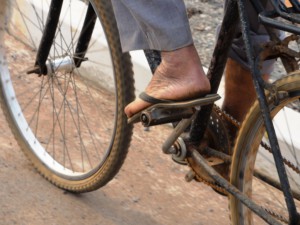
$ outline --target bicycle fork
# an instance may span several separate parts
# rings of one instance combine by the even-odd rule
[[[59,25],[59,19],[62,9],[63,1],[59,0],[52,0],[50,4],[49,10],[45,26],[41,40],[38,48],[34,67],[26,72],[28,74],[35,73],[39,75],[50,75],[56,72],[60,71],[64,71],[71,72],[75,68],[80,67],[81,63],[87,60],[85,56],[88,46],[90,42],[95,25],[97,16],[90,2],[88,8],[85,18],[77,44],[75,49],[75,53],[72,55],[68,51],[64,56],[59,56],[53,59],[49,59],[49,55],[52,45],[55,40],[56,31]]]

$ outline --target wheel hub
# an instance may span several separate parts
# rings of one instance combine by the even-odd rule
[[[58,58],[54,60],[48,60],[46,64],[47,70],[47,75],[53,76],[55,73],[64,71],[62,72],[68,73],[73,71],[75,67],[75,64],[73,58],[69,56],[65,56],[65,57]]]

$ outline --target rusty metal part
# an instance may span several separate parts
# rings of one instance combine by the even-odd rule
[[[296,58],[300,59],[300,52],[294,50],[290,48],[289,47],[290,42],[295,41],[299,41],[299,36],[295,35],[291,35],[287,37],[280,41],[271,41],[263,45],[263,50],[260,54],[259,60],[260,59],[259,65],[262,66],[263,61],[267,60],[268,59],[274,59],[280,57],[281,57],[285,58],[288,65],[287,69],[288,73],[299,69],[299,66],[297,61]]]
[[[244,204],[248,207],[255,213],[257,214],[263,219],[270,224],[279,225],[280,223],[274,219],[274,217],[269,213],[265,211],[266,210],[255,203],[255,202],[250,199],[243,193],[239,191],[236,187],[232,185],[210,166],[208,165],[206,161],[197,150],[191,146],[189,150],[190,155],[199,166],[203,168],[212,179],[218,184],[226,189],[229,193],[233,195],[237,198]]]
[[[205,183],[204,184],[209,186],[214,190],[220,194],[226,196],[228,195],[228,193],[224,188],[219,185],[214,181],[212,182],[200,176],[195,173],[195,178],[193,179],[195,179],[199,182]]]
[[[177,154],[177,151],[181,151],[180,150],[181,147],[179,143],[177,146],[176,142],[178,142],[178,139],[181,134],[184,133],[184,132],[191,123],[194,118],[195,118],[196,114],[196,112],[193,116],[187,119],[183,119],[179,122],[175,128],[163,144],[162,149],[165,154]]]
[[[227,112],[223,110],[219,107],[215,105],[214,106],[214,110],[218,113],[220,117],[230,123],[238,128],[240,127],[241,123],[231,116],[230,114],[226,113]]]
[[[205,147],[203,150],[203,152],[204,154],[210,156],[208,157],[213,157],[217,158],[221,160],[225,163],[231,163],[232,161],[232,159],[230,155],[225,154],[222,152],[216,150],[209,147]]]
[[[278,214],[273,212],[274,211],[269,210],[265,208],[263,209],[272,216],[280,221],[285,223],[288,224],[289,224],[289,220],[281,215]]]
[[[239,128],[241,124],[230,115],[223,110],[218,107],[219,106],[214,106],[214,110],[220,114],[222,119],[225,120],[238,128]],[[300,174],[300,168],[295,165],[291,162],[285,158],[283,158],[284,163],[293,170],[297,173]],[[267,143],[263,142],[261,142],[261,146],[265,149],[271,153],[272,153],[271,148]],[[298,110],[298,109],[299,108],[295,109]]]
[[[291,162],[285,158],[283,158],[284,163],[290,168],[297,173],[300,174],[300,168],[295,165]],[[270,146],[266,143],[262,141],[261,144],[261,146],[272,154],[272,151]]]
[[[229,176],[231,159],[230,157],[232,154],[231,139],[228,133],[228,130],[224,121],[226,120],[223,116],[223,111],[218,107],[214,105],[213,109],[205,136],[199,147],[199,152],[204,155],[209,164],[219,172],[224,177],[229,181]],[[220,193],[226,195],[227,193],[224,188],[220,187],[214,180],[210,178],[207,174],[191,157],[187,157],[187,162],[192,171],[187,174],[186,180],[191,181],[189,180],[194,179],[197,181],[202,182],[210,186],[215,190]],[[236,126],[239,123],[231,117],[232,116],[227,115],[226,118],[233,122]]]
[[[231,115],[228,114],[224,111],[218,107],[216,109],[222,116],[222,118],[227,120],[227,122],[229,122],[234,125],[238,128],[240,127],[240,123],[234,119]],[[264,208],[265,211],[275,218],[284,223],[289,224],[288,219],[277,213],[272,211],[272,210]],[[284,164],[286,165],[297,173],[300,174],[300,168],[295,165],[291,162],[285,158],[283,157]],[[272,154],[271,147],[266,143],[262,141],[260,144],[263,148]],[[291,106],[292,109],[299,111],[299,106]],[[210,186],[212,186],[213,185],[203,182],[204,183]],[[280,99],[282,99],[281,97]]]
[[[215,190],[217,192],[224,195],[228,195],[228,192],[222,187],[205,172],[203,172],[203,169],[199,169],[199,166],[196,166],[194,162],[190,160],[187,160],[188,164],[191,169],[191,170],[187,173],[185,178],[187,182],[194,180],[201,182],[209,186]],[[241,124],[235,119],[230,115],[220,108],[218,106],[214,105],[213,111],[217,114],[222,121],[222,123],[226,123],[226,122],[230,123],[236,127],[239,128]],[[263,208],[266,212],[272,216],[280,221],[285,223],[288,224],[288,219],[268,209],[264,208]],[[284,158],[283,159],[285,164],[299,174],[300,174],[300,169],[288,160]],[[266,142],[261,142],[261,146],[265,149],[271,153],[272,153],[271,150],[270,146],[265,143]],[[226,161],[225,159],[222,160]]]
[[[192,170],[190,170],[185,176],[185,180],[188,182],[190,182],[195,179],[196,173]]]

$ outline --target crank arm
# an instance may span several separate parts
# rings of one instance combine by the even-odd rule
[[[195,112],[190,118],[186,119],[182,119],[176,126],[171,134],[164,143],[162,147],[163,152],[166,154],[173,154],[177,152],[175,151],[174,153],[173,149],[174,145],[175,142],[178,138],[186,129],[192,122],[196,116],[197,114],[197,112]]]

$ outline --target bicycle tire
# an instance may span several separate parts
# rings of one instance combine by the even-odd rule
[[[131,139],[133,126],[127,124],[127,119],[123,111],[125,106],[134,99],[134,85],[132,65],[130,55],[122,52],[116,22],[110,1],[104,0],[89,1],[73,0],[64,0],[59,22],[48,59],[49,61],[60,60],[56,69],[51,75],[26,74],[25,66],[29,65],[33,66],[35,61],[35,52],[46,21],[46,16],[49,9],[49,1],[15,0],[5,1],[0,10],[1,20],[7,22],[0,25],[0,69],[1,73],[0,86],[0,102],[7,121],[18,143],[25,154],[33,164],[37,171],[49,181],[60,188],[73,192],[86,192],[95,190],[107,184],[118,172],[126,157]],[[63,57],[74,54],[74,50],[88,5],[87,2],[91,4],[97,17],[97,21],[88,50],[80,68],[74,68],[70,70],[64,70],[60,68]]]
[[[230,180],[232,184],[266,210],[272,216],[280,222],[288,225],[289,219],[285,201],[281,190],[279,181],[274,163],[272,153],[265,151],[270,147],[265,145],[268,141],[258,101],[256,101],[247,115],[241,127],[235,144]],[[298,213],[300,209],[300,157],[299,144],[291,141],[299,141],[298,129],[297,125],[300,121],[299,105],[300,93],[300,71],[297,71],[275,82],[278,91],[286,91],[289,95],[280,100],[277,104],[274,98],[272,98],[270,93],[266,94],[273,122],[283,157],[292,163],[293,167],[285,162],[285,166]],[[232,224],[246,225],[251,224],[267,224],[234,197],[230,195],[230,209]],[[289,132],[283,132],[289,127]],[[286,135],[291,135],[287,139]],[[265,143],[263,146],[261,140]]]

